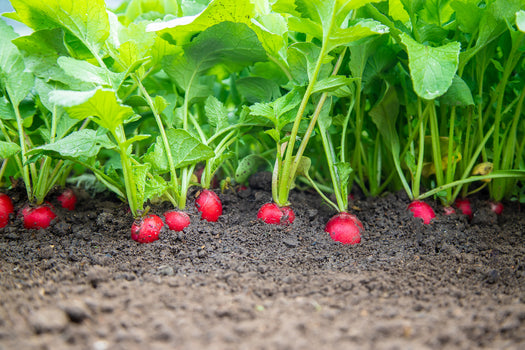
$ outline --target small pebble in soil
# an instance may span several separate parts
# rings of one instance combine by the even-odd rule
[[[36,334],[49,333],[55,333],[63,331],[66,327],[69,321],[67,316],[65,312],[58,308],[49,307],[32,312],[29,316],[29,323]]]
[[[157,269],[157,274],[161,275],[162,276],[173,276],[175,273],[175,271],[173,267],[165,265],[161,266]]]
[[[86,306],[85,303],[83,303],[79,301],[70,301],[70,302],[62,307],[64,311],[72,322],[76,323],[80,323],[84,321],[85,319],[89,318],[89,311]]]

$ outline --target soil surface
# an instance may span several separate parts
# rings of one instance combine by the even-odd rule
[[[333,241],[323,231],[324,225],[334,212],[312,194],[295,192],[291,198],[297,217],[292,226],[267,225],[256,220],[257,209],[272,198],[269,192],[252,188],[244,191],[219,194],[224,204],[224,214],[216,224],[201,221],[190,197],[188,209],[193,222],[182,234],[166,230],[154,244],[138,244],[129,238],[132,219],[125,206],[109,195],[99,195],[94,199],[78,189],[81,199],[74,212],[57,209],[60,219],[47,230],[25,230],[18,218],[0,232],[0,349],[294,349],[525,349],[525,215],[517,203],[507,203],[501,217],[491,213],[486,202],[475,199],[473,221],[458,213],[446,217],[437,202],[428,201],[437,210],[437,217],[427,226],[406,211],[408,200],[402,192],[380,198],[356,199],[350,205],[365,227],[362,242],[354,246],[345,246]],[[15,205],[21,207],[25,196],[23,191],[11,191]],[[151,213],[162,214],[168,205],[152,205]]]

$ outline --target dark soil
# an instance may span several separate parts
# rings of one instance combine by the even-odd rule
[[[486,202],[474,200],[475,214],[471,223],[462,215],[443,216],[442,209],[436,202],[430,202],[438,212],[431,225],[424,225],[406,211],[408,199],[402,194],[353,201],[352,210],[362,221],[366,230],[359,246],[345,246],[333,241],[323,232],[324,224],[334,213],[312,194],[292,193],[297,218],[293,225],[285,227],[270,226],[255,220],[257,209],[272,198],[269,192],[255,189],[221,195],[225,213],[217,223],[201,222],[189,199],[192,223],[183,233],[164,232],[159,240],[151,244],[138,244],[130,239],[131,217],[125,206],[109,196],[92,199],[85,195],[73,213],[57,209],[60,219],[49,230],[24,230],[18,218],[0,233],[0,349],[230,349],[525,349],[525,216],[517,203],[506,203],[505,211],[498,217],[489,211]],[[12,192],[16,206],[22,205],[24,192]],[[152,212],[160,214],[168,205],[152,205]]]

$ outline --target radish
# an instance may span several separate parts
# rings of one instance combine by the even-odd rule
[[[409,204],[408,209],[409,210],[413,213],[414,217],[423,219],[423,223],[426,224],[430,224],[431,220],[436,217],[435,213],[432,208],[431,206],[424,202],[423,201],[415,200]]]
[[[274,224],[285,225],[293,223],[295,215],[292,209],[288,206],[280,207],[275,203],[267,203],[262,206],[258,212],[257,217],[263,221],[268,224]]]
[[[473,216],[473,213],[470,200],[466,198],[462,199],[457,199],[456,198],[455,205],[463,214],[468,216],[470,220]]]
[[[52,221],[56,218],[56,214],[54,213],[53,208],[50,203],[48,203],[35,207],[27,205],[23,208],[21,212],[23,219],[24,227],[27,229],[45,229],[49,227]]]
[[[363,225],[360,221],[356,216],[346,212],[341,212],[331,218],[326,225],[325,232],[328,232],[333,240],[340,242],[343,244],[355,244],[360,243],[361,239],[361,233],[364,229]]]
[[[445,216],[446,215],[451,215],[456,213],[455,209],[451,206],[447,206],[443,208]]]
[[[201,218],[211,222],[216,222],[222,213],[222,204],[219,198],[215,192],[205,189],[200,192],[197,198],[195,203],[198,211],[201,212]]]
[[[58,203],[59,201],[62,207],[71,211],[75,209],[75,207],[77,200],[75,193],[70,189],[66,189],[57,197]]]
[[[490,202],[490,207],[492,211],[498,215],[500,215],[503,211],[504,207],[502,203],[501,202],[493,203],[495,202]]]
[[[169,228],[170,230],[177,231],[181,231],[185,228],[190,224],[190,218],[188,214],[184,212],[176,210],[172,210],[167,212],[164,214],[166,224]]]
[[[14,210],[12,202],[9,196],[3,193],[0,193],[0,228],[4,227],[8,224],[9,220],[9,215],[13,213]]]
[[[159,239],[160,232],[164,225],[161,218],[157,215],[149,214],[143,218],[137,219],[133,224],[131,228],[131,238],[136,241],[140,243],[150,243]]]

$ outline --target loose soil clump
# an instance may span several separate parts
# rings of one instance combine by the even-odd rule
[[[57,208],[59,220],[46,230],[26,230],[18,218],[0,232],[0,349],[251,349],[474,349],[525,349],[525,216],[517,203],[508,203],[501,217],[493,214],[485,201],[473,200],[473,220],[458,214],[446,216],[439,212],[437,203],[431,203],[438,213],[431,225],[425,225],[407,211],[408,200],[403,193],[352,201],[350,211],[358,216],[365,228],[360,244],[351,246],[332,241],[323,226],[334,213],[313,194],[294,192],[291,198],[297,216],[292,226],[267,225],[256,220],[257,210],[263,203],[271,201],[271,194],[258,188],[220,194],[225,211],[218,222],[201,221],[190,197],[188,208],[192,223],[182,232],[166,231],[152,244],[138,244],[129,238],[132,219],[125,205],[108,195],[91,198],[79,189],[80,200],[74,213]],[[11,191],[17,209],[23,204],[24,192]],[[150,213],[160,214],[171,208],[165,204],[152,206]]]

